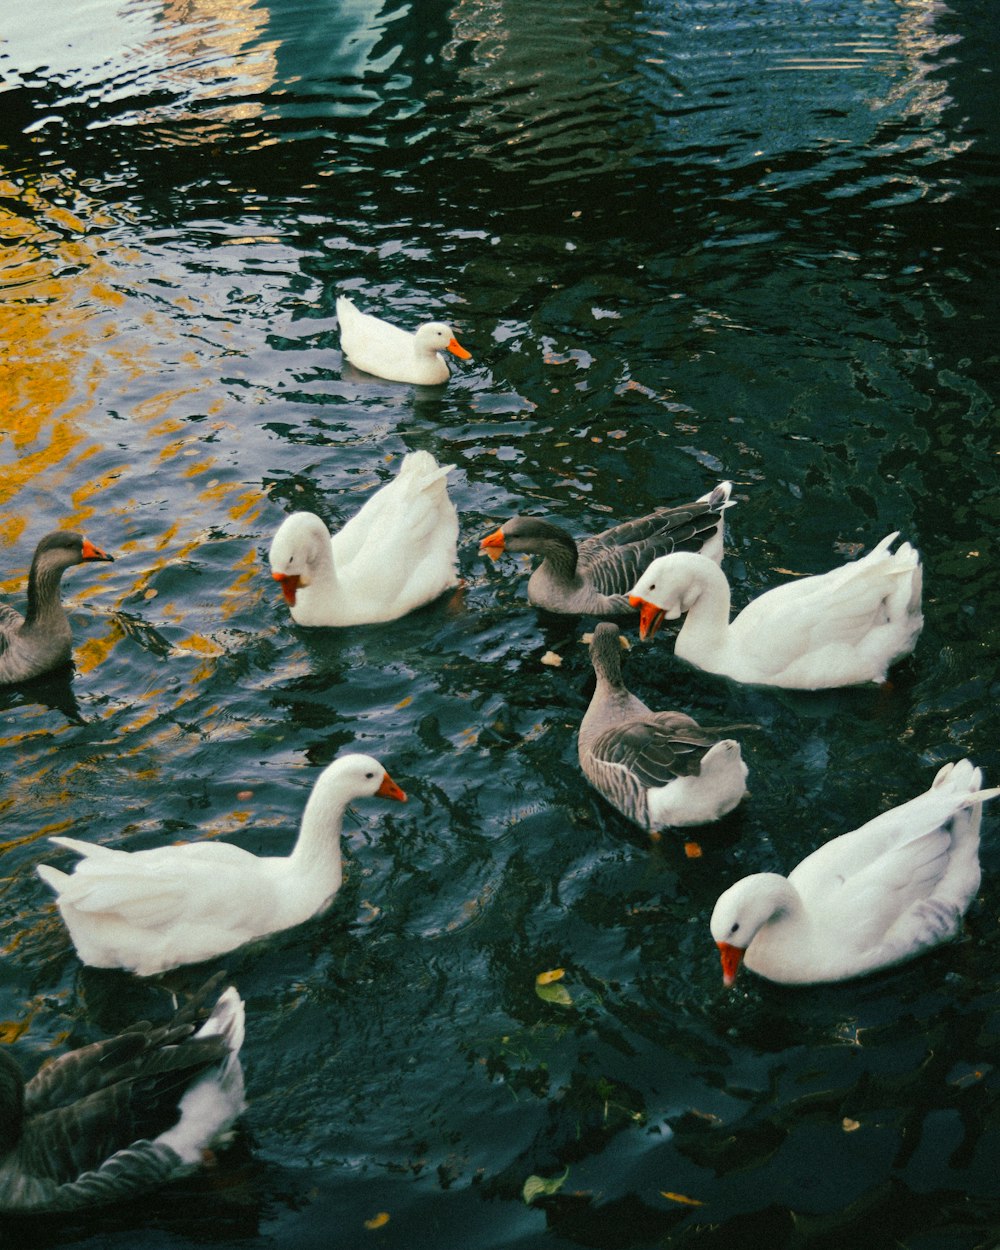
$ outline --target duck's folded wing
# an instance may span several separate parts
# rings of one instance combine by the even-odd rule
[[[145,1056],[154,1049],[177,1046],[192,1036],[196,1027],[211,1013],[211,1002],[226,972],[220,971],[206,981],[176,1013],[168,1023],[156,1026],[147,1021],[137,1022],[120,1035],[101,1040],[48,1060],[24,1087],[25,1115],[36,1115],[71,1104],[139,1070]]]
[[[457,539],[458,528],[457,514],[447,495],[447,476],[455,465],[439,465],[429,452],[413,452],[406,456],[397,476],[369,497],[361,509],[333,537],[334,558],[342,568],[356,560],[362,564],[378,556],[371,571],[376,579],[383,574],[379,566],[383,558],[393,552],[411,553],[443,524],[454,531],[449,535],[453,544]],[[351,572],[353,578],[363,571],[355,567]]]
[[[581,540],[578,544],[578,571],[604,594],[621,594],[634,585],[653,559],[678,551],[698,552],[720,524],[720,513],[710,509],[707,503],[699,502],[682,507],[663,509],[633,521],[623,523],[600,534]]]
[[[186,1089],[196,1078],[224,1060],[229,1052],[225,1039],[215,1035],[184,1040],[182,1044],[149,1044],[149,1033],[139,1051],[124,1057],[121,1050],[104,1055],[113,1075],[107,1084],[75,1102],[29,1118],[17,1150],[17,1166],[21,1174],[61,1187],[83,1186],[83,1190],[56,1195],[58,1205],[78,1205],[83,1201],[103,1201],[93,1195],[104,1188],[123,1193],[147,1187],[166,1176],[179,1162],[177,1156],[148,1140],[170,1128],[178,1119],[178,1104]],[[132,1155],[127,1161],[121,1157],[109,1172],[106,1167],[120,1151]]]
[[[703,756],[717,741],[716,735],[701,729],[694,721],[680,713],[665,712],[642,720],[626,721],[598,736],[591,746],[591,754],[599,764],[629,772],[646,788],[656,788],[667,784],[677,777],[697,775]]]
[[[82,913],[110,913],[140,929],[155,929],[168,922],[180,923],[188,914],[203,917],[220,907],[224,915],[243,905],[238,884],[240,873],[255,857],[231,843],[201,842],[134,852],[121,851],[60,836],[49,840],[83,856],[73,872],[60,882],[59,903]]]
[[[9,649],[10,639],[14,632],[20,628],[23,623],[23,616],[8,604],[0,603],[0,657]]]

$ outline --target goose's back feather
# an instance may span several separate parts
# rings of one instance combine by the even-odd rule
[[[243,1039],[243,1005],[233,988],[223,992],[210,1015],[200,1010],[207,986],[194,1000],[199,1012],[185,1007],[170,1024],[156,1028],[145,1022],[116,1037],[90,1045],[47,1062],[23,1088],[24,1108],[15,1144],[0,1161],[0,1211],[65,1211],[122,1200],[160,1185],[199,1161],[202,1150],[225,1131],[244,1107],[242,1074],[237,1056]],[[23,1081],[7,1055],[1,1056],[0,1077],[6,1085]],[[197,1015],[209,1015],[196,1034]]]

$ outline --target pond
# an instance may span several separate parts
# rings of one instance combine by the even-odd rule
[[[996,449],[999,110],[994,15],[987,0],[759,0],[314,2],[57,0],[44,13],[8,3],[0,43],[0,308],[5,374],[0,431],[0,591],[20,608],[33,546],[50,528],[77,528],[117,559],[67,573],[75,671],[0,692],[0,1033],[26,1067],[169,1007],[222,966],[247,1003],[247,1110],[237,1142],[206,1172],[143,1201],[89,1216],[0,1226],[7,1244],[102,1249],[271,1246],[472,1250],[582,1246],[967,1247],[992,1244],[999,1221],[998,809],[983,813],[983,882],[959,939],[903,967],[835,987],[789,990],[745,974],[727,991],[707,924],[717,894],[749,871],[787,871],[817,845],[926,789],[940,764],[968,756],[1000,783]],[[626,681],[648,703],[714,723],[743,722],[750,796],[686,857],[680,834],[650,840],[584,784],[575,733],[593,686],[582,618],[544,616],[527,603],[525,561],[481,559],[478,540],[517,510],[548,517],[580,536],[701,493],[732,479],[725,564],[737,606],[791,576],[825,571],[897,529],[923,552],[926,624],[916,650],[885,685],[805,694],[738,685],[678,662],[668,630],[625,656]],[[69,859],[45,839],[58,833],[129,849],[218,837],[263,854],[287,854],[319,768],[352,748],[375,754],[410,797],[406,805],[358,802],[345,828],[345,886],[326,915],[225,958],[149,980],[82,967],[35,865]],[[420,447],[451,465],[463,589],[392,624],[308,631],[294,626],[266,563],[271,537],[288,512],[306,507],[336,526]],[[443,387],[409,387],[358,374],[340,356],[336,295],[405,325],[447,319],[472,355]],[[539,997],[536,976],[560,967],[568,1002]],[[528,1177],[565,1178],[557,1193],[524,1202]]]

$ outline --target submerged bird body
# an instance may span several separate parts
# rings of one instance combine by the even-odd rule
[[[348,754],[335,760],[317,779],[303,815],[298,839],[290,856],[259,857],[230,843],[206,841],[128,852],[59,836],[49,840],[81,856],[71,875],[42,864],[36,871],[57,894],[57,903],[81,961],[92,966],[126,968],[143,977],[218,956],[255,939],[298,925],[326,908],[340,887],[342,879],[340,839],[344,810],[352,800],[366,796],[406,799],[379,763],[367,755]]]
[[[629,601],[641,610],[640,629],[642,637],[654,635],[662,620],[687,615],[675,642],[675,654],[696,666],[744,682],[802,689],[818,689],[885,680],[890,665],[912,652],[923,624],[921,605],[922,572],[918,553],[906,542],[894,552],[889,550],[898,533],[887,536],[865,557],[824,574],[802,578],[763,593],[729,623],[730,591],[723,572],[710,562],[691,554],[671,555],[653,562],[632,589]]]
[[[534,606],[556,613],[604,615],[631,614],[627,593],[638,575],[657,557],[676,551],[697,551],[710,560],[721,561],[723,552],[724,510],[730,506],[731,483],[724,482],[691,504],[660,508],[652,513],[577,542],[570,535],[554,524],[534,517],[516,516],[480,542],[481,553],[496,557],[502,551],[531,553],[543,557],[528,579],[528,599]]]
[[[232,986],[222,993],[210,1014],[200,1009],[213,981],[167,1025],[155,1028],[146,1021],[109,1040],[97,1042],[46,1062],[28,1083],[5,1047],[0,1047],[0,1212],[64,1212],[126,1200],[192,1170],[201,1162],[202,1152],[228,1130],[244,1108],[242,1072],[238,1056],[244,1033],[243,1003]]]
[[[737,741],[699,726],[692,718],[678,712],[653,712],[626,688],[622,677],[620,635],[616,625],[601,622],[594,631],[590,649],[598,684],[579,729],[578,746],[579,763],[588,781],[628,818],[646,830],[696,825],[714,821],[735,808],[745,794],[747,770]]]
[[[786,878],[774,873],[754,874],[737,882],[718,898],[711,920],[711,933],[720,949],[726,985],[733,982],[741,960],[755,973],[785,985],[842,981],[903,962],[954,936],[981,880],[978,853],[982,802],[1000,795],[1000,788],[983,789],[981,772],[967,760],[942,767],[928,791],[827,843],[803,860]]]
[[[442,322],[426,322],[412,333],[374,316],[361,312],[347,297],[338,297],[336,304],[343,353],[353,366],[365,372],[392,381],[431,385],[446,383],[451,373],[440,351],[447,351],[462,359],[470,359],[470,353],[458,343],[450,327]]]
[[[448,494],[446,476],[454,466],[440,466],[428,451],[407,453],[396,477],[369,497],[361,509],[332,538],[322,519],[309,512],[292,513],[279,527],[268,552],[273,577],[280,582],[293,619],[302,626],[345,626],[394,620],[432,601],[457,583],[458,516]]]
[[[30,680],[69,661],[73,652],[70,623],[60,599],[61,578],[66,569],[81,563],[96,561],[112,562],[113,558],[76,532],[54,531],[43,538],[36,548],[29,573],[26,613],[24,617],[8,605],[0,604],[0,685]]]

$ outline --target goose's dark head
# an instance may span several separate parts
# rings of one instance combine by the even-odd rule
[[[540,518],[517,515],[509,519],[502,527],[481,540],[479,553],[493,557],[504,551],[546,555],[556,549],[564,549],[575,561],[577,553],[576,545],[572,537],[559,527]]]
[[[613,683],[620,681],[622,672],[621,656],[623,647],[623,638],[617,625],[609,622],[600,622],[594,630],[590,642],[590,655],[596,673],[602,674]]]
[[[44,537],[37,546],[33,561],[33,569],[65,569],[77,564],[96,561],[113,562],[114,557],[97,547],[81,534],[71,531],[53,531]]]

